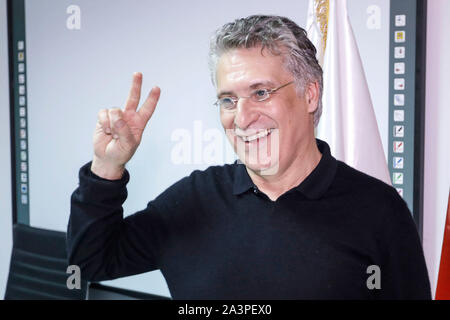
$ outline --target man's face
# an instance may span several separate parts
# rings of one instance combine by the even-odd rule
[[[260,174],[276,174],[289,167],[310,140],[314,130],[312,118],[314,110],[308,102],[308,89],[303,97],[299,97],[295,89],[295,84],[291,84],[271,94],[270,98],[261,102],[255,102],[248,98],[239,99],[233,111],[220,109],[221,122],[234,149],[241,161],[251,170]],[[228,96],[233,97],[248,97],[257,89],[271,89],[279,87],[294,80],[293,75],[284,69],[282,56],[273,56],[268,50],[261,51],[261,46],[249,49],[234,49],[222,55],[219,60],[217,67],[217,93],[219,98]]]

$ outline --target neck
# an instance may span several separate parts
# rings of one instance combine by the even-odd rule
[[[286,165],[284,169],[280,165],[280,169],[278,173],[273,175],[261,175],[247,167],[247,171],[254,184],[273,201],[277,200],[281,195],[300,184],[313,171],[320,161],[322,155],[317,147],[316,140],[312,139],[302,148],[298,149],[298,154],[291,162]]]

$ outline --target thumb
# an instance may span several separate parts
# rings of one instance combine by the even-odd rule
[[[119,109],[114,109],[110,111],[111,128],[112,130],[112,135],[114,139],[119,141],[122,146],[129,150],[134,149],[136,144],[135,139],[129,127],[123,118],[123,112]]]

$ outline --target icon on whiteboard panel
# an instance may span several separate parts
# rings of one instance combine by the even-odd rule
[[[405,104],[405,95],[403,94],[395,94],[394,97],[394,105],[397,106],[404,106]]]
[[[398,78],[394,79],[394,89],[399,91],[401,90],[405,90],[405,79],[403,78]]]
[[[26,122],[25,118],[20,118],[20,122],[19,120],[20,124],[21,129],[22,128],[25,128],[26,126]]]
[[[19,109],[19,113],[20,117],[25,117],[26,115],[26,111],[25,107],[20,107]]]
[[[402,125],[398,125],[394,126],[394,137],[398,137],[403,138],[404,136],[404,126]]]
[[[20,138],[22,139],[26,139],[26,130],[25,129],[21,129],[20,132]]]
[[[396,15],[395,18],[395,26],[398,27],[405,27],[406,25],[406,15]]]
[[[21,84],[25,83],[25,78],[24,74],[19,74],[18,77],[18,83]]]
[[[398,75],[406,74],[405,73],[405,63],[401,62],[402,63],[395,63],[394,66],[394,73]]]
[[[25,184],[21,184],[21,192],[23,193],[27,193],[28,192],[27,185]]]
[[[405,31],[396,31],[395,34],[395,42],[398,43],[403,43],[407,40],[405,38],[406,34],[405,36]]]
[[[19,106],[25,106],[25,102],[26,102],[25,96],[20,96],[19,99]]]
[[[394,172],[393,177],[393,184],[399,185],[403,185],[404,179],[403,180],[404,176],[403,173],[399,172]]]
[[[25,72],[25,64],[23,63],[19,63],[18,66],[18,72],[21,73]]]
[[[404,122],[404,110],[394,110],[394,122]]]
[[[27,173],[21,173],[21,181],[22,183],[26,183],[27,181]]]
[[[21,171],[26,172],[27,170],[27,163],[25,162],[21,162]]]
[[[397,59],[404,59],[405,57],[405,47],[395,47],[394,52],[394,57]]]
[[[403,169],[404,167],[404,158],[402,157],[394,157],[393,160],[393,168],[396,169]]]
[[[397,191],[399,195],[403,198],[404,196],[404,192],[403,188],[396,188]]]
[[[18,61],[24,61],[24,52],[19,52],[18,55]]]
[[[20,146],[22,150],[26,150],[26,141],[25,140],[21,140],[20,142]]]
[[[26,161],[27,159],[27,153],[25,151],[21,151],[20,155],[21,161]]]
[[[404,142],[402,141],[394,141],[394,153],[404,153]]]
[[[24,50],[24,41],[18,41],[17,44],[17,49],[20,50]]]
[[[19,93],[20,95],[24,95],[25,93],[25,85],[20,85],[19,88]]]
[[[21,203],[25,205],[28,204],[28,199],[27,195],[23,194],[21,196]]]

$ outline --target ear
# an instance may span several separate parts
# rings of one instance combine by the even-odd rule
[[[312,82],[307,85],[305,92],[305,96],[307,105],[307,109],[310,114],[314,113],[318,107],[319,97],[319,84],[316,80],[316,82]]]

